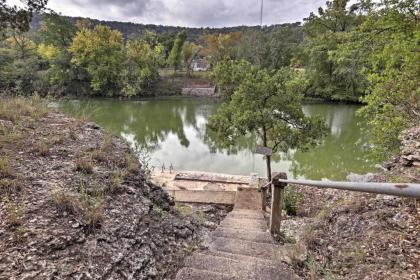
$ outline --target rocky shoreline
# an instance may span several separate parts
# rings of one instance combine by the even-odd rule
[[[205,233],[213,229],[230,209],[219,206],[208,206],[204,209],[196,208],[186,211],[185,205],[177,205],[161,188],[146,180],[143,171],[124,140],[110,135],[94,123],[86,123],[46,109],[44,104],[33,103],[28,105],[25,100],[5,100],[14,112],[6,111],[6,106],[0,109],[0,156],[0,279],[172,279],[186,255],[198,247]]]

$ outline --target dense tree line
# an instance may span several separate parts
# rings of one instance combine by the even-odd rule
[[[26,94],[36,91],[40,93],[97,95],[110,96],[134,96],[149,94],[159,79],[159,68],[170,67],[176,71],[182,68],[190,75],[192,59],[203,56],[213,67],[212,76],[228,104],[238,95],[245,99],[244,87],[252,88],[246,80],[250,73],[262,79],[252,80],[263,88],[272,89],[266,85],[266,75],[279,78],[292,77],[300,87],[294,87],[285,82],[282,90],[276,89],[274,94],[293,94],[327,100],[360,102],[366,105],[358,113],[369,121],[366,130],[372,143],[371,150],[377,158],[386,158],[397,151],[399,144],[397,136],[401,130],[420,122],[419,101],[419,3],[414,0],[384,0],[378,1],[360,0],[351,5],[348,0],[338,0],[328,1],[325,7],[309,15],[302,23],[286,24],[260,28],[250,27],[224,28],[220,29],[167,27],[69,18],[50,13],[43,13],[41,19],[36,15],[32,22],[33,29],[29,29],[32,13],[41,11],[47,1],[40,0],[28,1],[28,5],[22,10],[8,6],[4,0],[0,0],[1,39],[0,44],[0,89]]]
[[[210,123],[227,139],[234,139],[238,132],[247,133],[237,127],[239,120],[242,127],[253,124],[252,128],[260,131],[264,122],[256,123],[257,117],[246,121],[245,115],[261,111],[257,103],[240,113],[245,117],[236,119],[235,108],[239,108],[238,97],[256,100],[251,91],[256,91],[262,88],[272,91],[272,95],[280,94],[285,95],[292,94],[320,98],[327,100],[360,102],[365,105],[358,113],[369,122],[365,131],[371,143],[370,154],[377,159],[385,159],[396,153],[399,147],[398,135],[404,129],[420,123],[419,51],[420,35],[419,20],[420,8],[417,0],[388,0],[378,1],[360,0],[350,6],[348,0],[327,1],[326,8],[319,8],[318,13],[312,13],[306,18],[302,27],[286,26],[271,32],[243,32],[239,41],[232,40],[220,40],[220,36],[226,39],[226,35],[220,35],[216,43],[212,48],[216,58],[213,76],[222,92],[227,104]],[[256,85],[250,87],[247,78],[263,76],[266,71],[280,80],[272,80],[271,83],[283,83],[282,75],[277,74],[285,71],[291,76],[298,75],[300,87],[296,88],[285,86],[283,92],[270,88],[264,80],[253,80]],[[279,105],[276,112],[290,116],[285,107]],[[274,127],[287,120],[277,119],[270,125]],[[290,137],[293,133],[276,134],[284,138]],[[225,117],[226,121],[222,127],[220,117]]]
[[[192,61],[197,53],[193,49],[191,43],[187,42],[187,33],[184,31],[171,36],[164,34],[158,35],[152,32],[145,33],[142,37],[124,38],[122,33],[104,25],[93,25],[87,20],[79,21],[74,24],[67,18],[53,13],[44,13],[37,32],[11,28],[6,29],[4,40],[0,41],[0,88],[4,91],[9,91],[26,95],[36,92],[43,94],[50,93],[55,95],[60,94],[107,96],[133,96],[151,94],[153,87],[159,80],[159,69],[167,65],[177,69]]]

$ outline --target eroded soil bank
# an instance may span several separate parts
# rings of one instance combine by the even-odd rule
[[[95,124],[83,122],[49,110],[42,101],[23,99],[1,99],[0,109],[0,279],[171,279],[187,254],[199,246],[202,237],[216,226],[230,209],[211,205],[204,208],[175,204],[162,189],[147,180],[136,158],[122,139],[110,135]]]

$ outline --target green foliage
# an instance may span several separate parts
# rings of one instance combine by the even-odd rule
[[[82,67],[88,72],[91,77],[90,85],[94,93],[111,96],[117,94],[121,88],[121,75],[123,68],[122,62],[124,57],[123,48],[123,41],[121,32],[111,30],[109,27],[98,25],[92,30],[84,28],[78,32],[74,38],[71,46],[69,50],[73,56],[71,62],[78,66]]]
[[[272,70],[291,65],[294,57],[300,48],[303,36],[301,27],[295,24],[288,24],[280,27],[271,32],[251,31],[247,32],[242,35],[241,41],[237,47],[237,56],[250,62],[255,65]]]
[[[36,52],[36,44],[31,33],[22,33],[12,32],[6,40],[0,42],[0,60],[2,63],[0,66],[0,87],[9,90],[11,90],[23,95],[32,92],[40,90],[40,85],[37,83],[40,78],[40,60]]]
[[[355,49],[359,44],[368,45],[370,51],[365,56],[370,66],[365,72],[371,84],[369,94],[362,99],[367,105],[360,110],[359,114],[368,120],[368,128],[364,130],[369,136],[372,146],[369,153],[375,158],[382,160],[390,157],[398,151],[400,144],[398,136],[402,130],[420,123],[420,109],[419,68],[420,54],[418,50],[418,43],[420,39],[420,31],[417,13],[419,7],[417,2],[413,0],[394,0],[386,2],[375,9],[371,9],[367,19],[360,29],[361,35],[359,41],[354,44]]]
[[[51,45],[56,47],[67,48],[72,44],[72,40],[75,35],[77,31],[77,27],[70,22],[67,18],[54,13],[46,13],[42,15],[41,27],[39,31],[42,41],[46,45]]]
[[[31,20],[34,12],[39,12],[43,10],[47,4],[48,0],[34,0],[22,1],[23,6],[21,5],[20,7],[8,5],[7,0],[0,0],[0,37],[2,34],[3,30],[9,29],[14,30],[20,32],[25,32],[29,30]]]
[[[191,70],[192,62],[201,50],[201,47],[189,42],[185,42],[182,48],[182,57],[184,64],[184,65],[187,70],[187,76],[190,77],[191,75]]]
[[[273,72],[264,69],[260,71],[253,66],[249,66],[249,70],[244,72],[238,86],[234,91],[230,101],[222,105],[215,115],[210,118],[209,126],[227,146],[233,145],[240,137],[255,133],[258,137],[261,145],[271,148],[273,152],[284,151],[294,148],[304,149],[317,143],[325,132],[325,126],[322,120],[316,117],[306,117],[302,110],[303,91],[302,73],[286,68]],[[269,162],[269,157],[267,157],[268,177],[270,178],[271,172]],[[238,62],[245,65],[245,62]]]
[[[168,58],[168,65],[174,68],[175,72],[178,69],[181,64],[182,55],[182,47],[187,38],[187,35],[185,31],[179,32],[175,40],[172,48]]]
[[[257,68],[252,66],[252,64],[246,61],[242,60],[238,61],[234,61],[229,59],[224,60],[219,62],[214,68],[211,75],[212,79],[216,81],[218,87],[222,94],[225,99],[229,100],[233,94],[235,90],[237,90],[239,86],[242,82],[246,73],[257,73]]]
[[[287,188],[284,192],[283,208],[289,216],[296,216],[300,206],[302,204],[303,200],[303,194],[298,192],[293,187],[291,188]]]
[[[135,96],[149,88],[159,79],[159,75],[158,71],[159,67],[163,65],[164,61],[164,49],[162,45],[158,43],[152,48],[145,40],[135,39],[127,41],[126,48],[126,70],[124,71],[123,80],[124,85],[122,92],[127,96]]]
[[[239,44],[242,36],[242,32],[230,32],[232,33],[214,35],[210,34],[204,36],[205,47],[203,51],[203,54],[208,57],[209,60],[214,64],[220,61],[227,59],[233,59],[237,58],[236,52],[237,52],[236,48]]]
[[[357,101],[364,92],[366,85],[364,77],[359,73],[362,66],[359,62],[359,56],[358,52],[347,53],[343,48],[340,53],[337,51],[340,45],[351,41],[353,36],[349,36],[349,32],[355,29],[363,21],[363,16],[356,13],[358,6],[354,5],[348,7],[349,0],[335,0],[327,3],[327,9],[319,8],[318,15],[311,13],[309,17],[305,19],[305,23],[304,27],[306,36],[302,51],[299,56],[299,63],[303,65],[309,78],[310,86],[307,93],[313,96],[336,100],[348,100]]]

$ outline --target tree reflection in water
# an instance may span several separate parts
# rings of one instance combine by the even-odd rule
[[[185,98],[158,98],[133,101],[127,101],[111,99],[85,99],[74,101],[65,101],[61,103],[60,108],[77,116],[85,115],[90,119],[116,134],[121,135],[134,145],[135,144],[150,153],[154,165],[167,164],[172,164],[178,169],[183,169],[230,173],[235,174],[247,174],[255,172],[265,175],[265,164],[261,155],[254,154],[257,145],[256,138],[252,135],[243,138],[233,147],[225,147],[220,140],[210,131],[206,127],[207,119],[218,107],[220,101],[209,99]],[[362,158],[363,152],[360,145],[355,144],[361,136],[355,113],[357,106],[349,105],[313,104],[304,106],[305,113],[312,115],[316,114],[324,116],[332,132],[325,139],[323,144],[306,152],[292,151],[286,154],[280,153],[274,156],[273,170],[288,171],[291,177],[299,177],[313,179],[327,178],[334,179],[344,179],[349,172],[362,173],[371,170],[371,163],[367,162]]]

